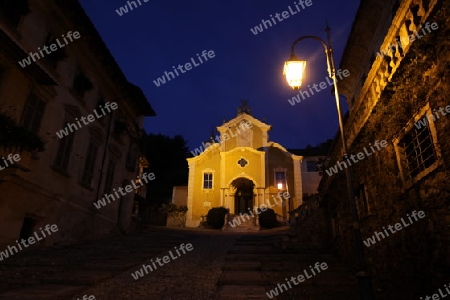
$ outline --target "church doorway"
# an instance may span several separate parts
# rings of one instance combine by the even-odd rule
[[[251,180],[244,178],[237,178],[232,183],[236,190],[235,195],[235,214],[244,213],[248,213],[248,209],[252,210],[253,206],[254,194],[253,195],[254,184]]]

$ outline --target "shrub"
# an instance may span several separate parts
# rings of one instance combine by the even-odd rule
[[[216,208],[212,208],[208,211],[207,218],[207,224],[212,227],[216,229],[220,229],[223,227],[225,220],[225,215],[229,213],[229,209],[228,209],[224,207],[214,207]]]
[[[180,205],[182,206],[178,206],[172,203],[168,203],[168,204],[163,203],[160,209],[159,210],[164,213],[179,212],[186,212],[188,211],[188,207],[186,206]]]
[[[273,209],[268,208],[267,210],[261,212],[261,213],[259,216],[259,223],[261,227],[268,228],[273,228],[278,226],[278,223],[277,218],[275,213]]]
[[[29,131],[23,127],[17,124],[15,120],[1,112],[0,113],[0,147],[8,148],[11,147],[19,147],[24,150],[30,152],[35,152],[33,151],[41,152],[45,150],[43,140],[39,136],[34,133]]]

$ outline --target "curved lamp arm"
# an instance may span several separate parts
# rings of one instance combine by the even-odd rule
[[[314,36],[302,36],[293,42],[291,49],[290,60],[298,59],[294,51],[296,44],[303,40],[308,39],[313,39],[318,41],[323,45],[325,54],[326,54],[327,64],[327,70],[330,78],[333,78],[334,74],[334,65],[332,57],[331,58],[332,48],[325,41],[318,37]],[[329,29],[327,26],[327,31],[329,34]]]
[[[334,86],[334,91],[339,123],[341,138],[343,142],[343,147],[344,157],[346,157],[348,152],[346,143],[345,141],[343,123],[343,119],[340,105],[339,100],[339,95],[337,83],[336,73],[333,55],[332,56],[333,51],[331,45],[330,29],[327,24],[326,30],[328,43],[316,36],[302,36],[293,42],[291,49],[291,55],[290,60],[300,60],[296,56],[294,52],[294,47],[295,49],[296,44],[303,40],[308,39],[313,39],[319,41],[323,45],[326,56],[327,61],[327,65],[329,77],[333,80]]]

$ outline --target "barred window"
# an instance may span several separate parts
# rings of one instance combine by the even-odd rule
[[[425,126],[420,129],[413,127],[401,140],[399,144],[404,150],[406,162],[406,167],[409,178],[407,179],[411,179],[415,177],[420,173],[426,169],[431,166],[437,161],[437,157],[431,133],[429,126]]]
[[[439,122],[439,116],[434,116],[429,104],[426,104],[420,111],[408,124],[397,137],[394,143],[400,172],[405,188],[407,188],[437,168],[442,161],[436,133],[435,122]]]

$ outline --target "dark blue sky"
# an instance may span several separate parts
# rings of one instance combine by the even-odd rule
[[[223,119],[229,120],[235,116],[241,99],[248,99],[253,116],[261,120],[264,116],[273,129],[269,134],[270,140],[275,141],[288,148],[298,148],[319,143],[334,136],[338,128],[335,104],[330,87],[293,106],[286,101],[297,94],[286,83],[282,73],[284,61],[289,58],[291,42],[303,35],[316,35],[326,40],[325,25],[326,19],[332,30],[332,41],[335,52],[335,60],[338,67],[359,2],[355,0],[340,1],[324,0],[312,0],[312,5],[256,35],[249,30],[260,24],[262,19],[268,20],[272,14],[289,11],[288,5],[295,11],[295,1],[283,0],[238,0],[218,1],[204,0],[182,1],[151,0],[120,16],[115,10],[127,5],[127,1],[119,0],[102,1],[80,0],[83,6],[121,68],[131,82],[141,87],[158,115],[146,119],[145,126],[147,132],[160,133],[172,136],[180,133],[187,141],[191,151],[209,136],[212,127],[222,124]],[[319,83],[327,77],[325,56],[320,42],[306,40],[297,45],[296,54],[307,60],[304,85]],[[158,87],[152,82],[168,71],[173,71],[172,67],[189,62],[204,50],[214,50],[215,57]]]

